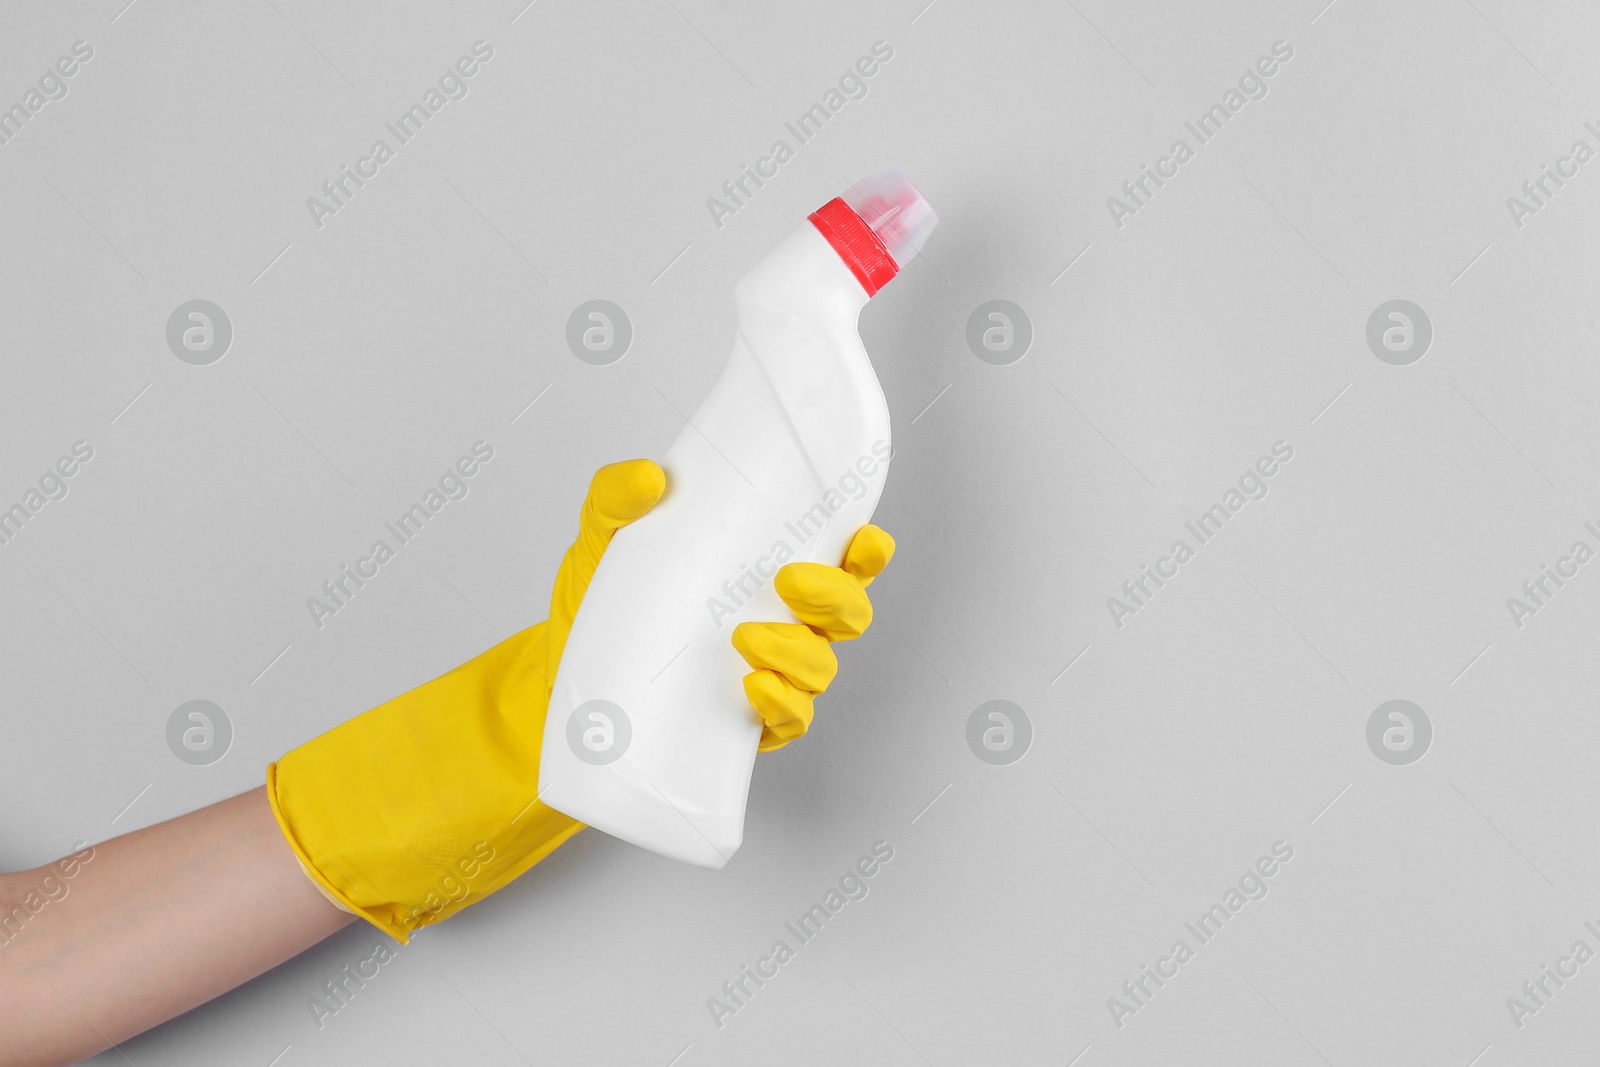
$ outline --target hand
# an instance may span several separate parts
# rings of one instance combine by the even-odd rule
[[[857,531],[839,567],[813,563],[791,563],[778,570],[774,588],[801,623],[745,622],[734,628],[732,643],[753,670],[743,678],[746,695],[764,723],[760,751],[774,751],[806,733],[812,721],[814,697],[827,689],[837,671],[837,660],[830,643],[858,638],[872,622],[873,610],[865,589],[893,558],[895,544],[889,533],[870,523]]]
[[[602,467],[595,475],[581,512],[578,536],[560,565],[552,590],[549,619],[513,636],[442,676],[361,715],[292,751],[267,769],[267,794],[280,828],[302,867],[328,898],[402,941],[420,927],[442,920],[506,885],[581,829],[583,824],[537,801],[540,753],[552,683],[581,600],[615,531],[649,512],[665,491],[665,474],[651,461],[635,460]],[[768,751],[804,734],[812,718],[812,699],[829,684],[838,666],[828,642],[860,636],[872,619],[864,588],[889,561],[894,541],[874,526],[859,530],[839,568],[807,563],[786,565],[775,578],[776,589],[802,623],[759,623],[737,626],[733,641],[754,670],[745,680],[746,693],[765,724],[761,747]]]
[[[604,466],[594,476],[580,516],[578,537],[561,562],[552,590],[549,620],[524,630],[434,680],[346,722],[288,754],[268,769],[267,793],[280,827],[305,871],[329,899],[404,942],[412,931],[448,917],[511,882],[583,827],[581,823],[537,801],[540,753],[551,686],[579,604],[614,532],[650,511],[665,490],[665,475],[655,462],[636,460]]]
[[[834,680],[838,665],[830,643],[860,637],[872,623],[873,609],[865,590],[892,560],[896,543],[887,532],[870,523],[856,532],[839,567],[813,563],[790,563],[775,575],[775,589],[800,623],[746,622],[735,627],[731,641],[753,670],[743,678],[746,695],[764,725],[759,751],[773,751],[806,734],[814,716],[813,701]],[[665,474],[657,464],[644,459],[606,466],[597,472],[582,514],[579,539],[568,552],[555,583],[546,635],[544,676],[552,681],[581,599],[615,530],[647,514],[665,491]]]

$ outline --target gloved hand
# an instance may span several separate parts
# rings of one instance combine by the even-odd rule
[[[885,530],[870,524],[857,531],[839,568],[815,563],[789,563],[775,575],[775,589],[801,623],[748,622],[737,625],[732,636],[733,645],[754,670],[743,679],[746,696],[765,724],[759,748],[763,752],[777,749],[806,733],[813,718],[813,698],[827,688],[837,672],[837,661],[829,643],[859,638],[872,621],[872,606],[865,589],[892,559],[896,543]]]
[[[280,827],[307,874],[336,905],[366,919],[403,943],[417,929],[447,917],[511,882],[584,826],[537,801],[540,749],[552,681],[582,597],[614,532],[650,511],[665,490],[665,474],[647,459],[603,466],[595,475],[582,510],[578,538],[562,560],[553,588],[549,619],[520,632],[440,677],[342,724],[284,756],[267,769],[267,794]],[[770,751],[805,733],[812,719],[812,699],[829,684],[838,666],[828,642],[860,636],[872,619],[865,588],[893,556],[893,540],[878,527],[866,526],[855,536],[841,567],[796,562],[778,571],[775,589],[804,624],[745,623],[735,629],[734,644],[754,669],[745,679],[746,693],[764,725],[761,749]]]

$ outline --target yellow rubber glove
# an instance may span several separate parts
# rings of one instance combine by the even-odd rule
[[[847,550],[841,568],[812,563],[787,563],[775,576],[775,589],[801,623],[745,622],[735,628],[731,641],[754,671],[744,677],[745,694],[764,723],[760,752],[772,751],[805,734],[813,718],[813,698],[827,688],[837,672],[837,660],[829,643],[858,638],[872,622],[872,606],[865,589],[891,560],[896,546],[890,534],[873,524],[859,529]]]
[[[665,490],[665,474],[653,461],[635,460],[602,467],[594,476],[580,518],[578,538],[563,559],[553,587],[549,620],[526,629],[440,677],[336,727],[268,766],[267,793],[280,827],[305,871],[330,899],[404,943],[413,931],[449,916],[506,885],[584,826],[537,801],[539,757],[551,684],[581,599],[615,530],[648,513]],[[811,625],[749,624],[739,650],[756,670],[746,678],[746,690],[765,725],[762,749],[774,748],[804,733],[812,720],[811,699],[830,682],[837,665],[826,641],[858,636],[872,617],[863,589],[888,561],[894,543],[877,527],[864,527],[852,544],[842,568],[793,563],[779,571],[776,588],[797,616]]]

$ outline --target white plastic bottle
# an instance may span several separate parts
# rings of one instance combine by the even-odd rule
[[[854,533],[869,520],[882,492],[890,448],[889,412],[856,327],[864,303],[918,252],[938,221],[930,205],[901,173],[891,169],[868,178],[822,208],[742,278],[734,290],[739,329],[727,368],[663,459],[668,490],[653,512],[615,534],[586,593],[563,653],[549,706],[541,757],[539,797],[545,804],[612,835],[691,864],[720,869],[741,845],[747,793],[762,726],[743,693],[742,678],[750,669],[730,643],[733,627],[743,621],[797,621],[773,590],[772,576],[785,561],[839,563]]]

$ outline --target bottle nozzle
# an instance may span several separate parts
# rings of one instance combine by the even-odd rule
[[[877,173],[854,184],[840,197],[876,235],[901,269],[917,255],[938,223],[938,216],[916,187],[900,170],[892,168]]]
[[[835,249],[871,297],[916,256],[939,221],[935,211],[907,177],[896,168],[877,173],[851,186],[846,192],[811,215],[810,220]]]

